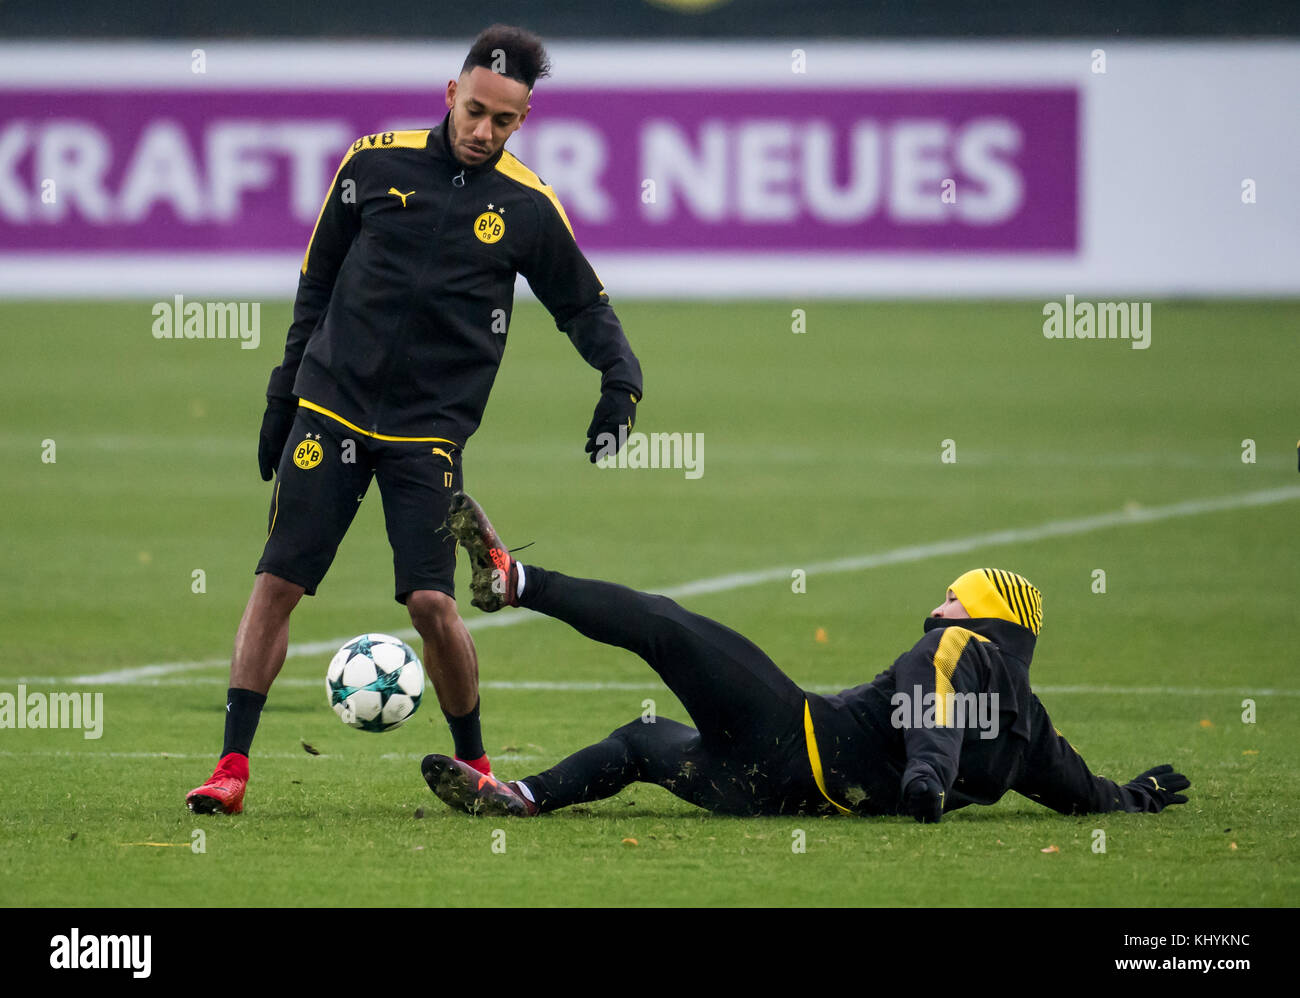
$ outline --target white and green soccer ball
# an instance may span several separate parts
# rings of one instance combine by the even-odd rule
[[[424,688],[425,672],[414,650],[399,638],[379,633],[362,634],[345,643],[333,657],[327,669],[326,684],[330,705],[345,724],[365,731],[384,732],[400,726],[414,714],[420,704]]]

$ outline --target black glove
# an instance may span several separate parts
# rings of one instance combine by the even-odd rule
[[[264,481],[270,481],[275,473],[293,425],[297,408],[297,399],[268,398],[268,403],[261,426],[258,445],[258,459],[261,476]]]
[[[637,396],[625,388],[610,388],[602,392],[587,431],[588,439],[585,448],[593,464],[598,458],[615,454],[626,441],[626,435],[634,426]],[[603,440],[598,439],[604,434],[610,434]]]
[[[938,823],[942,818],[944,798],[944,793],[939,784],[930,777],[919,776],[912,779],[904,789],[902,807],[902,813],[912,816],[920,823]]]
[[[1166,764],[1148,770],[1123,786],[1136,797],[1141,811],[1148,813],[1157,813],[1170,804],[1183,804],[1189,799],[1179,792],[1191,786],[1189,779],[1182,774],[1174,771],[1172,765]]]

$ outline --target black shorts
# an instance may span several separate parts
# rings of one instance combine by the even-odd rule
[[[455,542],[445,525],[452,494],[463,487],[460,447],[444,440],[385,440],[366,435],[324,414],[300,405],[279,465],[268,518],[268,537],[256,573],[268,572],[305,588],[307,595],[315,594],[374,477],[379,483],[389,541],[393,551],[396,599],[404,605],[409,592],[433,589],[454,597]]]

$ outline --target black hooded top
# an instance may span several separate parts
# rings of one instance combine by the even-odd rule
[[[945,812],[974,803],[991,805],[1011,789],[1061,814],[1148,810],[1148,799],[1090,771],[1083,759],[1057,730],[1029,684],[1029,669],[1036,641],[1034,633],[1019,624],[996,618],[953,619],[928,617],[923,638],[871,682],[830,696],[809,695],[809,705],[829,798],[861,815],[899,813],[903,787],[919,776],[935,781],[943,788]]]

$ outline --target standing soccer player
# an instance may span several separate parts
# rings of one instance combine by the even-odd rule
[[[451,729],[456,756],[484,774],[491,771],[480,737],[477,653],[454,603],[455,539],[434,529],[447,518],[451,496],[462,488],[462,449],[479,424],[504,351],[516,274],[521,274],[587,363],[601,372],[600,397],[588,429],[586,449],[594,463],[600,435],[632,428],[643,385],[639,363],[552,190],[503,147],[527,117],[534,81],[549,74],[550,64],[539,38],[521,29],[496,24],[479,35],[446,95],[447,115],[435,129],[365,135],[351,146],[334,177],[307,248],[283,361],[271,374],[257,456],[264,481],[275,477],[266,544],[235,640],[222,755],[211,779],[186,795],[191,811],[240,813],[249,773],[248,754],[267,694],[287,655],[289,616],[303,595],[314,595],[373,477],[378,480],[394,562],[395,592],[424,641],[424,664]]]

